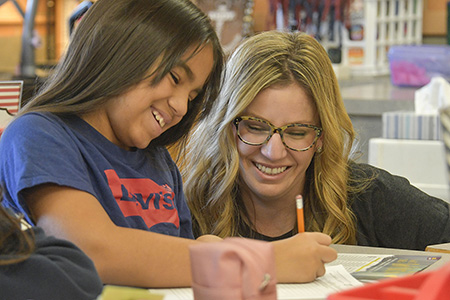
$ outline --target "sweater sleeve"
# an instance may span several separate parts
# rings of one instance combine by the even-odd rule
[[[370,187],[353,197],[352,207],[357,219],[358,229],[357,238],[358,244],[362,245],[405,249],[418,250],[424,250],[427,245],[450,242],[450,210],[449,203],[429,195],[410,184],[406,178],[393,175],[383,170],[367,165],[359,165],[357,173],[361,176],[373,177]]]
[[[19,263],[4,266],[0,266],[0,289],[3,299],[7,300],[11,299],[32,299],[37,300],[42,299],[93,300],[102,292],[103,285],[93,263],[80,249],[70,242],[45,235],[42,229],[38,227],[33,227],[36,243],[36,249],[32,255],[24,261]]]

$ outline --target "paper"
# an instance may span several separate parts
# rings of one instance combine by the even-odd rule
[[[298,284],[277,284],[277,298],[280,300],[287,300],[318,299],[325,299],[328,295],[333,293],[362,285],[363,284],[351,276],[342,265],[338,265],[334,266],[327,266],[325,275],[310,283]],[[166,295],[165,296],[164,300],[194,300],[193,293],[191,288],[174,288],[170,289],[149,289],[153,292]]]
[[[277,296],[279,300],[290,300],[313,299],[324,299],[329,295],[333,293],[364,285],[349,274],[342,265],[337,265],[335,266],[327,266],[325,275],[310,283],[300,284],[277,284]]]
[[[415,110],[416,114],[430,114],[437,115],[440,108],[446,107],[450,105],[450,84],[447,80],[439,76],[435,76],[437,77],[432,77],[431,81],[426,85],[419,89],[415,91]]]
[[[342,265],[348,273],[352,273],[358,271],[363,271],[372,266],[378,263],[383,259],[387,257],[391,257],[394,255],[381,255],[359,254],[343,253],[339,253],[336,260],[326,265],[329,266]]]

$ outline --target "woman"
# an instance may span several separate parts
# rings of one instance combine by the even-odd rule
[[[248,39],[233,53],[228,62],[222,90],[208,117],[197,124],[190,139],[182,174],[185,181],[185,192],[192,215],[195,235],[210,233],[221,237],[241,236],[267,240],[279,240],[297,234],[295,200],[297,195],[303,196],[306,231],[322,232],[331,236],[334,243],[352,244],[424,250],[428,244],[450,241],[449,205],[443,201],[429,196],[410,185],[406,180],[365,164],[356,164],[350,159],[355,133],[341,98],[337,81],[329,59],[323,47],[313,38],[305,34],[272,31],[259,34]]]

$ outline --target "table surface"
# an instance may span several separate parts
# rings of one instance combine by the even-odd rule
[[[396,111],[401,110],[410,111],[414,111],[414,102],[415,92],[419,87],[400,87],[392,85],[389,76],[377,76],[375,77],[357,79],[343,80],[339,81],[341,95],[347,110],[350,115],[380,115],[384,112],[389,111]]]

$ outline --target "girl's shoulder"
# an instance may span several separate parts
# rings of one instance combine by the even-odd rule
[[[4,131],[5,135],[10,131],[15,131],[19,130],[24,132],[27,131],[41,131],[48,128],[55,127],[64,127],[64,122],[57,116],[51,113],[47,112],[30,112],[13,119]]]

